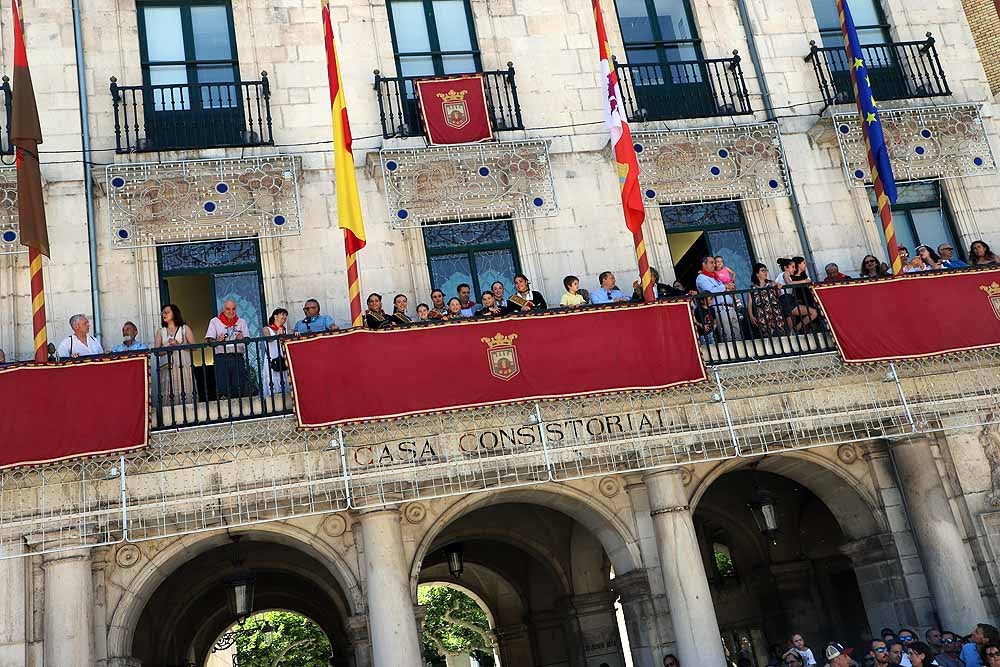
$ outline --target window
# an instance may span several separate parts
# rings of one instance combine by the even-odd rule
[[[895,232],[898,243],[908,248],[913,257],[915,247],[919,245],[927,245],[935,249],[942,243],[947,243],[955,248],[957,255],[965,255],[955,241],[954,228],[938,183],[919,183],[899,184],[897,202],[891,208]],[[883,244],[885,244],[884,232],[877,216],[877,208],[873,189],[869,188],[869,199],[876,216],[875,223],[879,231]]]
[[[481,71],[480,54],[475,33],[471,7],[468,0],[391,0],[389,16],[398,74],[403,77],[443,75]]]
[[[155,110],[186,110],[198,105],[204,108],[224,108],[237,106],[239,99],[233,86],[205,85],[195,89],[199,100],[190,100],[187,84],[214,84],[238,81],[237,59],[231,6],[227,3],[213,2],[195,3],[185,4],[142,3],[138,4],[140,45],[144,83],[151,86],[170,86],[181,84],[175,88],[161,88],[154,92]]]
[[[510,294],[512,289],[514,277],[520,270],[512,223],[508,220],[455,224],[438,224],[425,227],[423,233],[433,287],[442,289],[448,298],[457,294],[457,287],[461,282],[472,285],[474,300],[479,301],[478,296],[496,281],[502,281]]]
[[[687,289],[692,289],[698,273],[701,269],[700,260],[705,255],[722,256],[727,264],[736,274],[736,284],[739,289],[750,288],[751,271],[754,258],[741,208],[738,202],[714,202],[710,203],[662,207],[661,212],[676,276]]]
[[[662,63],[697,60],[701,58],[700,43],[690,7],[687,0],[615,0],[628,64]]]
[[[851,0],[851,9],[861,45],[890,43],[889,28],[882,10],[879,0]],[[831,48],[843,48],[844,43],[836,0],[811,0],[819,28],[823,46]]]
[[[736,577],[736,570],[733,561],[731,551],[728,545],[720,542],[714,542],[713,547],[714,565],[717,573],[721,578]]]

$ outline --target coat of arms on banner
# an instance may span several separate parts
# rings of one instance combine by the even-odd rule
[[[470,123],[470,116],[467,104],[465,98],[468,92],[467,90],[457,91],[452,89],[445,93],[437,93],[436,96],[442,100],[442,109],[445,121],[448,126],[457,129],[461,129]]]
[[[488,356],[491,375],[501,380],[508,381],[520,372],[514,341],[519,334],[504,335],[498,332],[493,338],[481,338],[482,342],[486,343],[488,347]]]
[[[1000,321],[1000,286],[997,282],[993,282],[991,285],[985,286],[980,286],[980,289],[986,293],[991,303],[995,315]]]

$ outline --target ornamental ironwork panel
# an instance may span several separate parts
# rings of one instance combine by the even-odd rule
[[[658,209],[662,206],[709,201],[738,201],[784,197],[790,196],[786,165],[778,125],[772,122],[747,125],[635,133],[633,137],[639,163],[644,203],[648,208]]]
[[[384,178],[390,224],[394,229],[417,228],[428,222],[473,222],[486,219],[545,217],[555,215],[558,209],[548,153],[548,144],[544,141],[516,141],[413,149],[381,150],[381,166]]]
[[[113,164],[106,168],[108,219],[112,247],[133,248],[168,243],[259,237],[277,237],[301,234],[301,220],[298,182],[299,160],[289,154],[258,157],[182,161],[178,162]]]
[[[997,174],[997,165],[983,124],[980,105],[949,105],[947,106],[882,110],[880,115],[896,181],[931,180]],[[833,114],[834,127],[842,155],[845,175],[851,187],[863,188],[871,185],[871,176],[862,129],[856,113]]]
[[[27,251],[27,247],[20,244],[16,169],[11,167],[0,169],[0,255],[15,254]]]

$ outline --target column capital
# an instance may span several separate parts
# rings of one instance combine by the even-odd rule
[[[91,549],[87,548],[73,549],[62,551],[49,552],[42,555],[42,567],[46,568],[53,565],[71,561],[83,561],[89,563],[93,557]]]
[[[505,626],[494,628],[494,632],[500,641],[508,641],[513,639],[528,638],[530,627],[526,624],[521,623],[519,624],[510,624]]]
[[[357,614],[349,617],[346,621],[344,625],[346,633],[352,644],[365,644],[370,642],[368,622],[368,616],[365,614]]]
[[[859,444],[862,450],[862,458],[869,461],[887,459],[889,455],[889,447],[886,440],[882,439],[878,440],[874,440]]]
[[[645,569],[635,569],[623,575],[617,575],[611,582],[612,589],[621,597],[623,604],[630,602],[642,600],[650,597],[651,595],[647,574]]]
[[[616,592],[609,590],[599,592],[589,593],[576,595],[566,598],[567,603],[575,610],[578,616],[584,616],[596,613],[607,613],[609,609],[613,609],[615,601],[619,595]]]
[[[850,559],[855,567],[884,561],[893,557],[889,550],[889,546],[893,541],[892,534],[880,534],[845,543],[839,546],[838,550]]]
[[[351,511],[362,521],[373,516],[385,514],[392,514],[398,517],[400,514],[400,506],[395,504],[390,505],[371,508],[355,509]]]
[[[648,492],[651,516],[665,513],[690,511],[688,495],[683,483],[683,471],[677,467],[653,472],[642,477]]]

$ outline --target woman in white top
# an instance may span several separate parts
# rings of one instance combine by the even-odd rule
[[[193,403],[196,399],[196,392],[194,380],[192,354],[190,350],[169,351],[168,349],[158,349],[156,353],[159,361],[159,387],[160,397],[163,405],[176,405],[184,403]],[[178,307],[173,304],[166,304],[161,311],[161,327],[155,333],[154,348],[167,348],[180,345],[191,345],[195,343],[190,327],[186,325]]]
[[[279,337],[267,342],[265,362],[265,370],[262,374],[263,378],[263,395],[281,394],[289,392],[290,384],[287,369],[287,363],[282,350]],[[286,335],[288,332],[285,326],[288,318],[288,311],[283,308],[277,308],[272,312],[267,325],[263,327],[263,337],[276,337]]]

